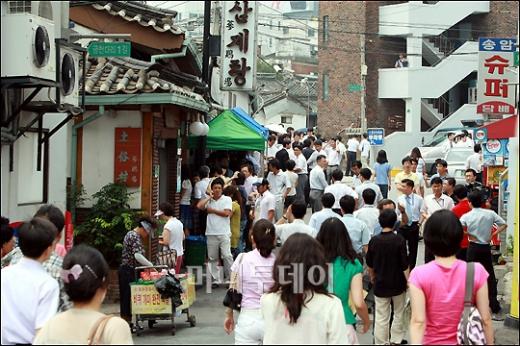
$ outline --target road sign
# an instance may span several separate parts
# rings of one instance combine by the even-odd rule
[[[91,57],[130,57],[131,51],[131,42],[108,42],[92,41],[88,47],[88,52]]]
[[[384,139],[384,129],[382,128],[369,128],[368,130],[367,128],[368,139],[371,145],[374,145],[379,146],[383,145]]]
[[[348,84],[348,91],[351,92],[359,92],[363,90],[363,86],[358,84]]]

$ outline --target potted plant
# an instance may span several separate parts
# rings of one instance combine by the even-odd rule
[[[101,188],[101,190],[93,195],[95,202],[90,211],[85,221],[75,229],[75,243],[86,243],[98,249],[104,256],[111,268],[117,268],[121,261],[121,255],[123,239],[128,231],[132,229],[134,221],[140,212],[131,209],[129,203],[132,193],[128,192],[126,185],[115,183],[109,183]]]

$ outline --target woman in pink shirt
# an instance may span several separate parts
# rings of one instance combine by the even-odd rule
[[[424,227],[424,238],[425,246],[430,249],[435,256],[435,260],[412,269],[409,280],[409,289],[411,301],[412,315],[410,325],[411,344],[424,344],[431,345],[436,344],[453,345],[457,344],[457,329],[464,306],[466,271],[466,262],[456,259],[456,255],[463,235],[462,225],[455,215],[450,210],[438,210],[429,217]],[[493,344],[493,331],[488,299],[487,272],[481,264],[474,262],[474,277],[473,302],[481,316],[487,344]]]
[[[224,330],[229,334],[235,330],[235,344],[262,344],[264,333],[264,324],[260,308],[260,299],[262,295],[270,290],[274,283],[272,273],[275,257],[272,251],[275,247],[276,235],[274,226],[269,220],[261,219],[254,224],[251,237],[254,250],[240,255],[236,259],[231,268],[232,272],[238,273],[239,281],[239,289],[242,294],[241,309],[236,326],[234,321],[233,310],[229,308],[226,309],[226,317],[224,323]]]

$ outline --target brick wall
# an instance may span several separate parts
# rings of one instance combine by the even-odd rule
[[[318,128],[323,135],[332,135],[353,123],[355,127],[359,127],[361,110],[360,92],[348,92],[348,84],[361,84],[361,76],[360,35],[355,33],[364,32],[365,2],[331,1],[319,2],[319,15],[320,23],[319,34],[318,69],[319,73],[318,84]],[[323,100],[323,74],[329,74],[329,100]],[[323,42],[323,19],[327,14],[329,18],[329,38],[327,42]]]
[[[291,67],[295,74],[304,74],[317,73],[318,71],[318,65],[299,62],[291,62]]]

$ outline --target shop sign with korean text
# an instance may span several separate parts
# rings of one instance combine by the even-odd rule
[[[129,187],[140,187],[141,167],[141,128],[115,128],[115,146],[114,169],[114,182],[120,182],[125,184]]]
[[[514,114],[515,110],[515,83],[518,77],[513,71],[514,59],[514,53],[516,50],[516,39],[512,38],[479,38],[479,58],[478,73],[477,96],[477,113],[482,114]]]
[[[236,91],[251,91],[255,90],[256,78],[257,28],[257,1],[223,1],[222,22],[222,29],[221,56],[222,60],[221,75],[221,90]]]

